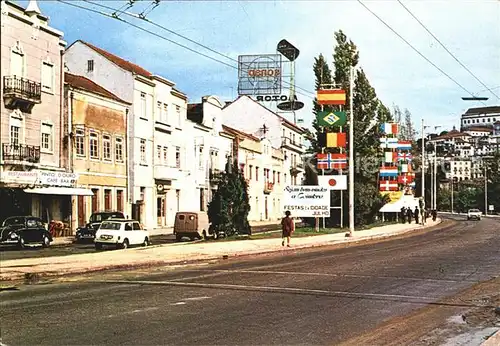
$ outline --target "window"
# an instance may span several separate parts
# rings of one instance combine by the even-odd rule
[[[145,139],[141,139],[140,142],[140,160],[141,164],[147,164],[146,151],[146,141]]]
[[[92,213],[93,213],[97,212],[99,207],[98,198],[99,190],[97,189],[92,189],[92,194],[93,194],[91,198],[91,209]]]
[[[249,171],[248,169],[249,175],[248,179],[250,180],[252,179],[253,169],[253,165],[249,165]]]
[[[49,124],[42,123],[41,134],[41,140],[42,142],[41,149],[45,151],[52,152],[53,150],[53,143],[52,126],[53,125]]]
[[[16,146],[20,144],[20,130],[21,130],[20,126],[15,125],[11,125],[10,128],[10,144]]]
[[[123,162],[123,139],[121,138],[116,138],[115,141],[115,160],[118,162]]]
[[[43,62],[42,65],[42,89],[43,91],[52,92],[54,89],[54,75],[53,64],[48,62]]]
[[[162,153],[162,146],[158,145],[157,146],[157,162],[160,163],[161,163]]]
[[[87,60],[87,72],[93,72],[94,70],[94,60]]]
[[[203,146],[200,146],[198,152],[198,157],[199,161],[198,165],[200,170],[203,170]]]
[[[163,104],[163,114],[162,119],[164,123],[168,123],[168,104]]]
[[[107,189],[105,189],[104,192],[104,198],[105,210],[111,210],[112,208],[111,203],[111,190]]]
[[[99,149],[98,151],[99,146],[99,142],[97,133],[91,132],[89,138],[89,144],[90,158],[93,159],[99,159]]]
[[[168,163],[168,149],[167,147],[163,147],[163,162],[166,166]]]
[[[76,129],[75,134],[75,141],[76,155],[79,156],[85,156],[85,141],[84,143],[85,137],[85,133],[83,129]]]
[[[161,122],[162,120],[162,102],[158,101],[157,104],[157,108],[156,121],[157,121]]]
[[[12,51],[10,65],[11,63],[11,73],[13,76],[22,77],[24,76],[25,69],[24,68],[24,56],[25,55],[20,52]]]
[[[259,173],[259,167],[256,167],[255,172],[256,177],[256,181],[260,180],[258,179]]]
[[[181,106],[176,105],[177,122],[177,126],[180,128],[182,124],[181,114],[180,107]]]
[[[103,135],[103,159],[106,160],[110,161],[111,159],[111,137],[108,135]]]
[[[146,93],[142,92],[141,91],[140,98],[140,104],[139,117],[145,119],[147,119],[146,112],[147,112],[146,99]]]
[[[176,161],[176,167],[179,168],[181,167],[181,158],[180,147],[176,147],[176,151],[175,155]]]

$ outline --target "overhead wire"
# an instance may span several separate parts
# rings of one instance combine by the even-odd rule
[[[155,22],[143,16],[128,12],[122,10],[122,13],[130,17],[143,20],[154,26],[166,31],[176,36],[188,41],[205,49],[211,52],[234,62],[238,63],[240,62],[236,59],[218,51],[206,45],[194,40],[166,27]],[[110,10],[116,10],[112,7],[103,4],[88,0],[83,0],[83,1],[96,6]],[[306,89],[299,86],[295,86],[296,88],[315,96],[316,93]],[[281,81],[286,84],[291,86],[291,83],[285,81]],[[244,7],[243,10],[247,13]]]
[[[458,63],[485,88],[485,90],[489,91],[492,95],[498,99],[500,99],[500,97],[497,95],[481,80],[466,66],[443,44],[441,40],[428,29],[426,25],[421,22],[412,11],[401,2],[401,0],[397,0],[400,5],[427,31],[441,46],[454,60]]]
[[[78,8],[98,14],[110,18],[118,20],[123,23],[145,32],[169,42],[194,53],[202,56],[231,68],[238,70],[238,67],[211,56],[198,51],[193,49],[174,40],[168,38],[155,32],[138,25],[112,14],[105,13],[105,12],[83,6],[63,0],[55,0],[61,3]],[[296,93],[314,100],[314,97],[297,91]],[[238,61],[232,58],[225,56],[225,57],[230,59],[234,61]],[[87,1],[92,4],[96,5],[105,6],[100,4],[95,4],[91,2]],[[315,95],[315,93],[305,90],[309,93]],[[219,52],[217,54],[224,56],[223,54]],[[211,48],[203,47],[212,51]],[[157,26],[161,27],[160,25],[155,23]],[[285,81],[282,82],[292,84]],[[149,20],[145,19],[146,21],[150,22]],[[196,43],[194,40],[191,42]],[[126,14],[126,12],[121,12]],[[192,40],[187,38],[185,39]]]
[[[454,83],[460,88],[473,97],[477,97],[461,84],[452,77],[433,62],[422,53],[400,34],[379,16],[374,12],[360,0],[357,0],[362,6],[382,23],[404,42],[413,50],[430,64]],[[486,105],[483,101],[483,105]]]

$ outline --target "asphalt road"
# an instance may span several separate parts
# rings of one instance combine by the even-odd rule
[[[253,345],[336,344],[368,331],[391,318],[402,316],[452,295],[477,283],[500,275],[500,221],[484,218],[481,222],[461,220],[450,228],[409,237],[353,247],[322,248],[313,250],[285,251],[272,255],[145,274],[135,273],[92,276],[76,282],[27,286],[20,287],[19,291],[0,291],[0,307],[2,342],[7,345],[74,345],[78,344],[155,345]]]

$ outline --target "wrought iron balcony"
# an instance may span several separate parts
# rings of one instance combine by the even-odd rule
[[[17,76],[4,76],[3,81],[3,95],[6,108],[19,108],[24,112],[30,112],[34,105],[41,103],[41,83]]]
[[[28,162],[33,163],[40,163],[40,146],[35,146],[20,144],[10,144],[4,143],[2,146],[2,157],[4,161]]]

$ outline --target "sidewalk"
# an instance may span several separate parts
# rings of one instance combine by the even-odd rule
[[[500,331],[499,329],[496,333],[489,337],[486,341],[481,344],[481,346],[496,346],[500,345]]]
[[[440,219],[433,221],[428,219],[427,224],[423,226],[414,224],[393,224],[355,232],[353,237],[345,237],[345,233],[319,235],[292,239],[292,248],[282,248],[281,243],[281,238],[272,238],[268,239],[202,242],[165,244],[144,248],[135,248],[123,250],[116,250],[67,256],[22,259],[2,261],[1,265],[0,280],[14,280],[23,279],[26,273],[37,274],[44,276],[52,276],[82,273],[107,269],[114,269],[152,265],[163,265],[204,260],[220,259],[224,256],[232,257],[281,251],[292,251],[298,249],[375,239],[379,239],[402,234],[412,231],[434,226],[440,223]]]

